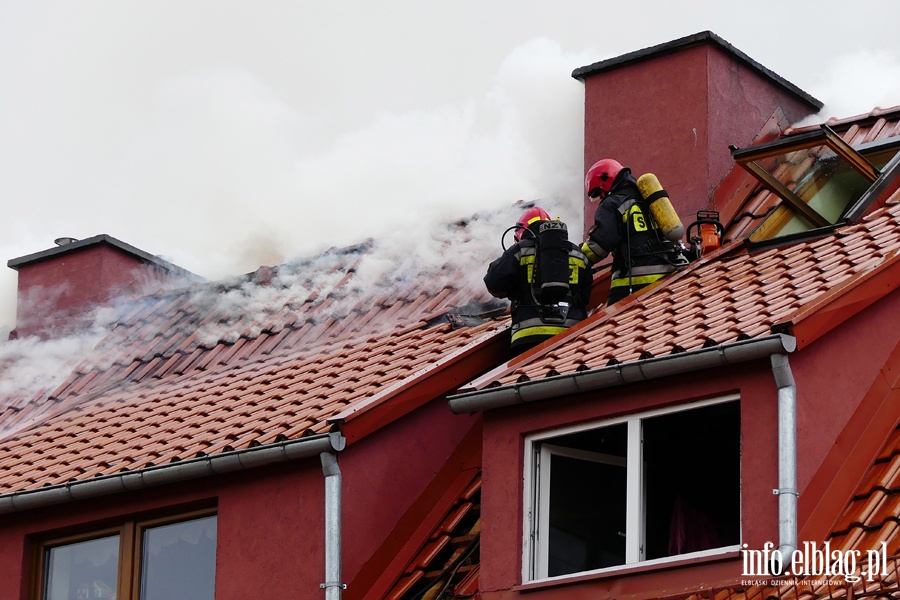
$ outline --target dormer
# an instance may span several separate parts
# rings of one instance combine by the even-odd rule
[[[866,554],[854,532],[869,516],[844,513],[873,468],[877,472],[900,420],[895,366],[900,360],[900,282],[900,197],[895,142],[888,129],[897,125],[896,111],[879,111],[855,129],[850,121],[794,132],[789,123],[813,110],[817,102],[707,33],[600,64],[597,81],[586,80],[586,163],[616,142],[627,162],[658,161],[671,196],[693,198],[703,209],[709,197],[728,202],[726,245],[611,307],[599,307],[587,320],[461,387],[448,401],[454,413],[483,415],[483,462],[480,588],[482,596],[538,600],[575,597],[684,598],[694,591],[768,594],[747,581],[786,577],[796,553],[832,540],[841,552]],[[621,94],[642,110],[655,102],[701,116],[696,148],[683,137],[693,117],[664,129],[670,114],[661,109],[641,123],[641,111],[621,120],[612,108]],[[791,243],[743,242],[768,219],[780,219],[764,229]],[[700,90],[677,92],[673,82],[694,80]],[[659,140],[651,151],[633,140]],[[846,140],[864,129],[870,139]],[[745,138],[743,150],[726,139]],[[668,94],[665,102],[647,91]]]

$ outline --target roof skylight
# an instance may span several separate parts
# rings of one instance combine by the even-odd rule
[[[782,204],[768,216],[750,236],[751,243],[804,232],[858,219],[877,196],[900,171],[900,138],[896,137],[853,148],[828,126],[823,125],[818,130],[746,149],[732,148],[732,155],[738,164],[756,177],[760,182],[783,200]]]

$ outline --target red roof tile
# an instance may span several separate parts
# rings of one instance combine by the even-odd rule
[[[795,327],[807,308],[815,305],[818,309],[844,294],[851,293],[862,279],[883,273],[889,285],[880,291],[884,295],[897,285],[896,269],[900,264],[900,206],[895,204],[879,211],[863,222],[838,229],[834,235],[798,242],[788,246],[750,252],[740,244],[732,244],[694,263],[632,299],[601,310],[538,350],[524,355],[474,381],[465,388],[469,391],[607,366],[611,361],[628,362],[650,355],[659,356],[681,349],[699,350],[709,339],[719,344],[770,334],[775,326]]]
[[[383,598],[408,599],[424,597],[465,598],[478,590],[480,526],[480,499],[481,473],[477,471],[472,474],[471,484],[464,494],[460,495],[448,510],[443,520],[406,566],[401,577]],[[436,593],[442,589],[442,596]]]
[[[307,262],[265,269],[227,284],[198,285],[190,289],[135,300],[108,335],[51,394],[45,389],[32,397],[8,398],[0,415],[0,495],[14,492],[235,449],[330,431],[334,417],[371,411],[416,381],[425,371],[450,365],[504,325],[501,321],[475,319],[480,325],[459,328],[439,316],[462,307],[469,313],[500,308],[482,287],[466,288],[463,281],[401,271],[398,265],[369,290],[360,290],[353,273],[366,250],[366,246],[331,252]]]

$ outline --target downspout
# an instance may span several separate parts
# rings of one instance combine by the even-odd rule
[[[323,472],[325,476],[325,582],[319,585],[325,590],[325,600],[340,600],[342,596],[342,591],[347,586],[341,582],[342,573],[342,550],[341,546],[342,530],[341,508],[342,494],[341,484],[342,478],[336,454],[332,452],[322,452],[320,456]]]
[[[786,354],[773,354],[771,358],[772,370],[778,389],[778,488],[773,490],[773,494],[778,495],[779,519],[779,550],[782,563],[774,569],[780,574],[790,564],[798,543],[798,519],[797,460],[796,429],[796,386]]]

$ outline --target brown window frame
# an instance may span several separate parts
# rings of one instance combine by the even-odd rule
[[[860,173],[871,183],[877,182],[882,173],[856,150],[828,126],[824,124],[817,130],[745,149],[732,148],[732,156],[737,164],[755,177],[764,185],[783,200],[793,209],[816,227],[827,227],[834,224],[808,204],[756,162],[761,159],[769,158],[792,152],[824,145],[831,150],[853,168]]]
[[[119,543],[118,569],[116,587],[116,600],[139,600],[140,592],[140,575],[143,556],[142,551],[143,532],[148,529],[218,515],[218,510],[215,506],[172,513],[121,520],[114,525],[103,526],[67,533],[42,536],[35,540],[32,561],[33,567],[28,600],[43,600],[45,579],[47,575],[47,561],[48,551],[53,548],[118,535]]]

